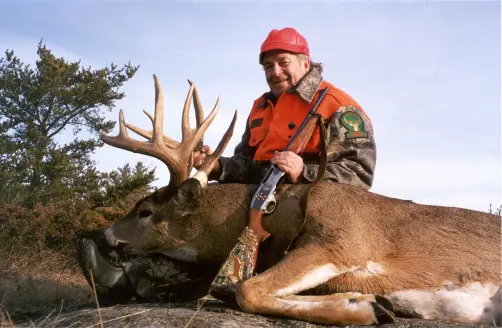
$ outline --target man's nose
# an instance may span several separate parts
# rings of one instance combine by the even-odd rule
[[[272,69],[271,68],[271,73],[275,76],[277,76],[281,74],[282,72],[282,68],[278,63],[274,63]]]

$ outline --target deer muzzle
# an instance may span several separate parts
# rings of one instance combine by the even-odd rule
[[[116,246],[119,244],[119,240],[115,237],[114,231],[114,227],[112,226],[111,226],[104,232],[105,238],[107,242],[110,246]]]

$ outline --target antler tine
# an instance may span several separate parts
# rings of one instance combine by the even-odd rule
[[[158,77],[154,74],[155,90],[155,106],[154,123],[152,141],[159,149],[164,149],[165,147],[163,140],[163,130],[164,112],[164,108],[163,91]]]
[[[208,116],[194,132],[191,136],[192,137],[185,142],[182,142],[179,148],[183,147],[183,151],[189,152],[189,155],[193,151],[198,142],[202,139],[205,132],[214,119],[219,110],[220,101],[220,97],[218,96],[215,106],[211,112]]]
[[[152,131],[148,131],[135,126],[129,123],[125,122],[125,126],[129,129],[141,136],[149,140],[151,140],[153,135]],[[165,135],[162,137],[164,138],[164,142],[168,148],[173,149],[179,146],[179,142],[172,139]],[[149,117],[152,123],[153,126],[154,123],[154,118],[150,113],[145,110],[143,112]]]
[[[208,176],[214,167],[214,166],[224,151],[233,134],[235,123],[237,119],[237,110],[236,110],[233,117],[232,121],[224,135],[220,141],[215,151],[211,154],[207,156],[205,162],[194,175],[193,178],[198,179],[201,183],[202,187],[206,186],[208,182]]]
[[[127,130],[125,127],[125,121],[124,116],[122,108],[119,113],[119,136],[124,136],[124,138],[127,138],[131,139],[128,136]]]
[[[204,110],[202,104],[200,100],[200,96],[197,88],[195,86],[193,94],[193,100],[195,112],[196,124],[196,128],[200,127],[200,126],[204,119]],[[196,147],[197,150],[201,150],[203,146],[204,142],[202,137]],[[191,87],[193,83],[194,82],[188,79],[188,83],[189,83]],[[190,162],[193,167],[193,158],[192,159],[191,157]]]
[[[145,110],[142,111],[148,116],[152,123],[152,124],[154,123],[154,119],[153,115],[148,112]]]
[[[153,139],[152,138],[152,132],[140,128],[126,122],[125,125],[128,129],[149,140]],[[164,142],[167,148],[174,149],[178,147],[180,143],[164,135],[163,138],[164,138]]]
[[[199,93],[194,81],[188,80],[190,87],[184,106],[182,117],[182,141],[193,137],[196,132],[197,128],[199,128],[204,120],[204,110],[201,103]],[[189,113],[190,103],[193,97],[196,120],[196,129],[191,129],[189,122]]]
[[[190,87],[189,91],[186,98],[182,114],[182,142],[191,138],[193,134],[191,127],[190,129],[189,116],[189,111],[192,99],[195,86],[195,84],[191,84]]]
[[[194,99],[193,103],[194,103],[195,112],[196,116],[196,127],[199,127],[202,122],[203,122],[204,118],[204,110],[202,104],[200,100],[200,96],[197,88],[195,88],[193,93]],[[188,82],[192,87],[193,81],[189,80],[188,80]]]
[[[133,141],[133,139],[128,136],[127,130],[125,127],[123,110],[121,109],[119,113],[119,134],[115,137],[106,135],[102,130],[100,133],[100,139],[105,143],[118,148],[129,150],[127,142]]]
[[[174,179],[177,185],[186,179],[189,174],[186,169],[187,160],[185,158],[186,156],[183,147],[184,140],[174,149],[170,149],[164,144],[163,126],[164,110],[163,91],[158,77],[154,73],[155,91],[155,105],[154,124],[151,142],[161,154],[161,158],[174,174]]]
[[[193,152],[197,147],[201,147],[201,142],[207,129],[214,119],[219,110],[220,98],[219,96],[212,111],[204,121],[198,125],[196,129],[191,129],[189,123],[189,111],[192,99],[196,93],[198,99],[198,92],[195,83],[189,80],[190,88],[185,101],[182,117],[182,141],[180,145],[177,149],[179,152],[180,162],[186,163],[186,171],[188,176],[193,168]],[[199,105],[194,105],[195,107],[200,109]],[[198,112],[196,116],[200,116],[201,112]],[[200,104],[200,98],[198,101]]]

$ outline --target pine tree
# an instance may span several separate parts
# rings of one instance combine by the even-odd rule
[[[96,148],[102,146],[99,138],[99,131],[109,132],[115,127],[115,122],[105,120],[104,112],[113,110],[116,101],[124,98],[124,93],[118,91],[123,84],[134,76],[138,68],[129,63],[120,68],[113,63],[106,67],[97,69],[83,67],[80,61],[70,62],[56,56],[40,41],[37,51],[39,57],[34,67],[23,63],[15,54],[13,50],[6,50],[5,57],[0,58],[0,199],[7,203],[15,203],[30,206],[38,202],[46,202],[74,197],[86,197],[88,187],[99,185],[99,174],[91,157]],[[73,134],[77,135],[85,128],[92,136],[86,140],[78,139],[63,145],[58,145],[54,139],[66,129],[72,129]]]

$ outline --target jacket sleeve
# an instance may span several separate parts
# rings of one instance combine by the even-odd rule
[[[249,124],[249,117],[248,117],[245,130],[239,143],[234,149],[234,153],[232,157],[219,157],[220,170],[213,172],[208,176],[209,180],[215,180],[221,183],[259,183],[262,175],[264,174],[264,169],[262,166],[258,166],[253,160],[256,149],[257,148],[249,146],[250,131]]]
[[[370,120],[363,111],[353,105],[348,106],[341,106],[331,117],[328,121],[326,129],[327,156],[328,160],[327,167],[322,179],[332,180],[336,182],[354,185],[368,189],[372,186],[376,161],[376,145],[374,140],[372,124]],[[310,162],[305,162],[302,177],[303,183],[309,183],[316,180],[319,167],[318,160],[317,163]]]

